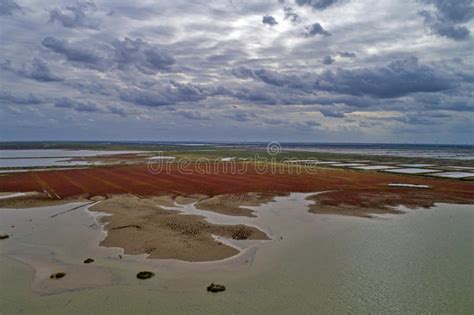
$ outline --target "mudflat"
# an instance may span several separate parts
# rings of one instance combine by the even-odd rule
[[[178,211],[164,209],[159,206],[169,205],[170,196],[142,198],[131,195],[117,195],[103,201],[91,207],[90,210],[104,212],[111,214],[100,219],[105,225],[107,236],[101,243],[102,246],[111,247],[120,247],[124,249],[126,254],[147,254],[148,258],[175,259],[194,262],[219,260],[239,254],[238,250],[215,239],[213,235],[239,240],[269,240],[268,236],[257,228],[244,225],[220,225],[208,223],[203,216],[183,214]]]

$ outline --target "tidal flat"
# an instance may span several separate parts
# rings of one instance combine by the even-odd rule
[[[293,193],[287,196],[278,196],[272,201],[252,208],[255,217],[241,217],[244,223],[252,224],[269,234],[271,241],[229,240],[229,245],[241,242],[238,254],[222,260],[207,262],[189,262],[173,259],[149,259],[144,255],[126,255],[121,248],[99,246],[108,233],[100,220],[103,213],[90,211],[84,203],[69,204],[26,209],[0,209],[0,229],[11,233],[11,238],[0,241],[1,250],[2,278],[0,307],[7,314],[21,312],[41,314],[98,312],[106,314],[121,312],[149,313],[156,312],[166,313],[185,312],[205,313],[242,312],[304,313],[317,309],[323,312],[396,312],[469,313],[472,309],[473,276],[471,267],[473,263],[473,243],[472,226],[474,210],[472,205],[437,204],[430,209],[410,209],[399,206],[400,215],[384,214],[371,219],[346,216],[318,215],[308,212],[311,201],[308,193]],[[212,282],[225,285],[227,291],[215,294],[207,292],[206,287]],[[155,277],[145,280],[136,279],[136,273],[143,270],[153,271]],[[65,277],[51,281],[48,276],[55,272],[65,272]],[[94,257],[94,262],[89,264],[82,263],[86,257]],[[233,224],[239,217],[227,216]],[[211,212],[216,215],[222,220],[226,215]],[[79,207],[72,211],[70,206]]]

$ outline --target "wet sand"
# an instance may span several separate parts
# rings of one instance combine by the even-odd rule
[[[201,198],[196,204],[196,208],[199,209],[217,212],[222,214],[238,216],[248,216],[250,217],[255,216],[252,210],[247,207],[256,206],[273,201],[274,197],[279,196],[288,195],[281,193],[268,193],[252,193],[230,194],[217,195],[209,198]]]
[[[107,236],[100,244],[107,247],[118,247],[123,248],[126,254],[148,254],[147,258],[174,259],[186,261],[208,261],[219,260],[239,254],[239,250],[215,239],[213,235],[236,240],[269,240],[268,236],[257,228],[244,225],[221,225],[208,223],[203,216],[184,214],[178,211],[164,209],[160,206],[170,205],[170,197],[166,196],[145,198],[141,198],[131,195],[119,195],[100,202],[89,209],[93,211],[104,212],[111,215],[101,217],[101,222],[105,224]]]

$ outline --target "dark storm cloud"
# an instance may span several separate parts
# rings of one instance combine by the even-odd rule
[[[267,25],[272,26],[277,25],[278,23],[274,17],[269,15],[267,15],[262,18],[262,23]]]
[[[9,71],[18,75],[35,80],[42,82],[47,82],[62,81],[63,79],[59,76],[53,73],[48,64],[43,60],[38,58],[34,58],[31,65],[24,65],[20,68],[15,68],[12,64],[10,60],[8,60],[0,65],[1,70]]]
[[[306,30],[304,34],[306,38],[307,37],[313,37],[317,35],[330,36],[331,34],[331,33],[325,30],[320,23],[314,23],[311,25],[306,26]]]
[[[65,8],[55,8],[49,12],[49,21],[53,23],[56,22],[68,28],[87,28],[96,29],[99,27],[100,21],[92,16],[97,10],[97,8],[94,2],[77,2],[76,4],[64,7]]]
[[[15,1],[11,0],[0,0],[0,16],[10,16],[16,13],[17,12],[21,12],[22,9],[21,8]]]
[[[11,104],[24,105],[34,105],[43,103],[44,101],[42,98],[38,97],[31,93],[27,94],[26,96],[22,95],[15,95],[11,94],[11,92],[4,91],[0,91],[0,103],[3,104],[7,105]]]
[[[295,0],[295,3],[300,6],[309,6],[317,10],[323,10],[338,3],[339,3],[343,2],[340,0]]]
[[[465,26],[458,24],[468,23],[474,16],[474,2],[471,0],[458,0],[454,1],[436,0],[421,0],[425,3],[434,5],[435,9],[434,12],[426,10],[420,11],[420,15],[424,18],[425,23],[432,33],[456,40],[464,40],[468,38],[470,34],[469,29]]]
[[[322,59],[322,63],[326,65],[329,65],[335,62],[335,59],[330,56],[326,56]]]

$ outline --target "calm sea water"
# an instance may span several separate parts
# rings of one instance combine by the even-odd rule
[[[309,214],[304,194],[293,194],[257,208],[258,216],[253,222],[270,233],[275,240],[251,245],[239,256],[219,262],[193,264],[171,260],[145,260],[139,256],[129,256],[119,259],[120,249],[96,247],[97,242],[105,236],[90,214],[84,210],[73,211],[51,218],[51,215],[62,211],[71,205],[24,210],[0,210],[0,231],[11,229],[9,225],[15,225],[12,239],[0,242],[0,308],[5,314],[106,313],[276,313],[442,313],[471,314],[474,308],[473,245],[474,206],[439,204],[436,208],[412,211],[402,215],[371,219]],[[227,290],[219,294],[208,294],[205,289],[211,281],[227,285]],[[157,276],[146,281],[135,280],[136,271],[153,270]],[[68,276],[60,280],[48,280],[50,272],[65,270]],[[97,260],[91,265],[83,265],[81,260],[90,256]]]

